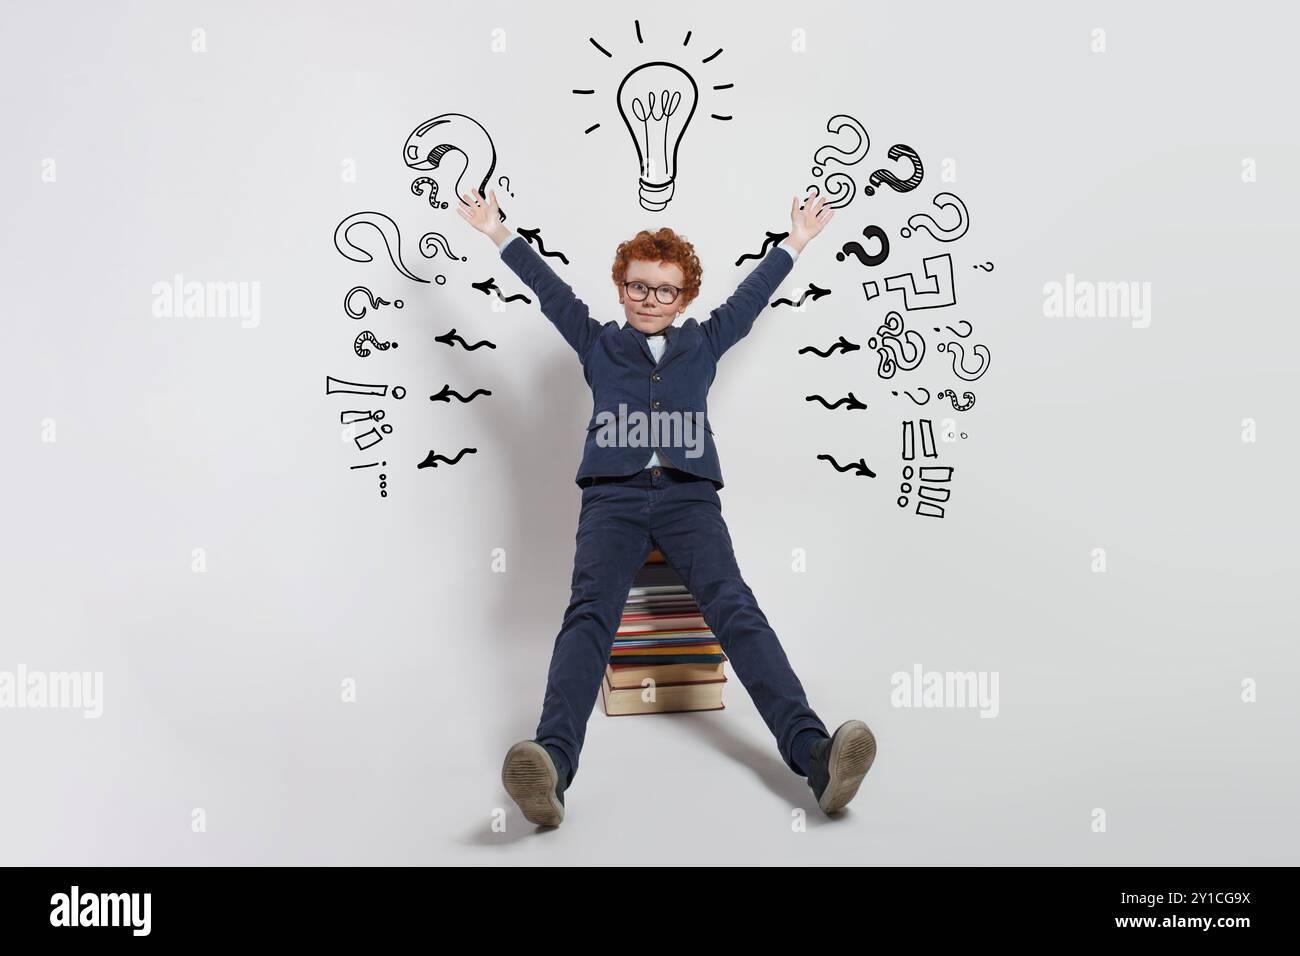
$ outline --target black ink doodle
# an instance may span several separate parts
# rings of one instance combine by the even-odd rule
[[[443,157],[452,150],[460,152],[466,159],[466,164],[456,179],[455,194],[459,197],[465,191],[461,181],[467,178],[476,184],[477,195],[486,197],[488,184],[497,161],[495,146],[488,132],[477,120],[460,113],[444,113],[423,122],[408,136],[403,149],[403,158],[408,167],[421,171],[439,169]],[[499,210],[499,221],[507,220],[504,210]]]
[[[953,390],[948,389],[938,392],[937,398],[941,400],[946,397],[950,399],[953,409],[959,411],[966,411],[972,408],[976,401],[975,393],[968,391],[964,391],[961,396],[961,403],[959,404],[957,393]]]
[[[373,211],[363,211],[350,215],[337,225],[334,235],[334,243],[339,252],[351,261],[365,263],[373,261],[371,253],[358,246],[351,240],[349,233],[354,227],[368,225],[377,230],[384,242],[386,250],[393,265],[401,274],[417,282],[426,283],[430,280],[420,278],[409,271],[402,261],[400,245],[400,231],[396,223],[385,214]]]
[[[533,229],[517,229],[518,234],[524,238],[526,242],[536,245],[540,254],[544,257],[555,257],[560,259],[564,264],[569,265],[569,260],[563,253],[548,251],[544,246],[540,236],[541,231],[540,227]]]
[[[771,232],[767,232],[766,237],[758,253],[743,254],[734,263],[737,267],[746,260],[751,259],[760,260],[765,257],[771,247],[789,236],[789,232],[783,232],[777,233]]]
[[[880,226],[871,225],[862,230],[862,236],[869,241],[873,239],[878,240],[880,244],[880,252],[873,254],[867,253],[863,246],[855,241],[845,243],[842,247],[842,251],[836,253],[836,260],[843,262],[848,254],[854,255],[862,265],[870,267],[880,265],[888,258],[890,250],[888,235]]]
[[[924,272],[932,288],[918,289],[915,274],[907,273],[888,277],[885,281],[885,288],[890,291],[903,291],[906,311],[953,306],[956,302],[951,256],[946,253],[922,259]],[[863,283],[868,300],[873,297],[876,292],[867,290],[868,283]]]
[[[382,397],[388,394],[389,386],[382,384],[367,384],[350,382],[327,375],[326,394],[344,393],[349,394],[362,394],[373,395]],[[406,395],[406,389],[401,385],[392,387],[392,398],[400,400]]]
[[[917,502],[916,515],[943,518],[946,512],[945,507],[934,502],[946,502],[950,497],[950,489],[922,484],[917,491],[917,497],[922,500]],[[951,466],[928,466],[919,468],[918,478],[920,482],[933,482],[939,484],[951,482],[954,470]]]
[[[910,390],[904,390],[903,393],[905,395],[917,405],[925,405],[930,401],[931,397],[930,391],[926,388],[920,386],[917,390],[925,393],[925,400],[919,401],[912,395]],[[900,394],[897,390],[890,393],[896,397]]]
[[[640,65],[625,75],[619,86],[616,98],[619,111],[636,150],[640,173],[638,198],[643,209],[657,212],[665,209],[674,195],[679,151],[681,140],[695,112],[698,99],[698,86],[689,73],[678,65],[664,61],[654,61]],[[714,119],[731,119],[726,117],[713,114]]]
[[[937,457],[935,442],[932,425],[932,420],[922,419],[917,422],[905,419],[902,423],[902,460],[907,461],[915,460],[915,435],[918,430],[920,434],[923,457],[932,458]]]
[[[377,430],[373,428],[354,439],[354,441],[359,450],[364,450],[378,443],[383,440],[384,436],[392,433],[392,425],[383,425]]]
[[[444,385],[442,389],[436,394],[430,396],[430,400],[450,403],[452,396],[463,403],[469,403],[480,394],[487,395],[491,395],[492,391],[482,388],[475,389],[468,397],[462,395],[451,389],[449,385]]]
[[[985,263],[973,265],[973,268],[988,272],[994,271],[994,263],[986,261]]]
[[[965,350],[960,342],[940,343],[937,347],[939,352],[947,351],[951,357],[954,374],[964,381],[976,381],[987,372],[991,359],[990,351],[986,346],[979,344],[972,346],[971,352],[980,359],[980,364],[976,369],[970,370],[965,367]]]
[[[382,305],[392,305],[397,309],[403,308],[404,304],[402,300],[398,299],[391,303],[387,300],[376,296],[365,286],[357,286],[345,293],[344,304],[345,313],[354,319],[362,319],[366,314],[367,310],[364,305],[358,311],[351,306],[351,299],[356,292],[364,292],[371,308],[377,308]]]
[[[486,295],[496,294],[498,298],[507,303],[520,300],[530,304],[532,300],[528,296],[521,294],[516,294],[506,298],[497,286],[494,277],[489,277],[489,279],[470,284],[475,289],[482,292]]]
[[[901,180],[894,176],[892,172],[886,169],[877,170],[869,176],[869,185],[863,188],[866,195],[871,196],[875,194],[875,186],[887,185],[896,192],[907,192],[916,188],[923,180],[923,168],[919,155],[909,146],[902,144],[894,144],[887,152],[888,158],[893,161],[903,158],[907,159],[912,166],[912,170],[907,179]]]
[[[380,342],[369,330],[364,330],[355,337],[354,344],[354,350],[358,356],[365,357],[371,355],[371,350],[365,346],[367,342],[372,343],[376,349],[383,351],[397,348],[399,344],[395,341],[391,342]]]
[[[906,239],[916,231],[923,230],[941,242],[951,242],[964,236],[968,229],[970,223],[968,211],[963,201],[953,193],[941,192],[934,197],[932,204],[939,208],[956,208],[958,217],[957,224],[949,229],[941,228],[934,218],[924,213],[913,214],[908,220],[908,227],[901,229],[901,235]]]
[[[868,347],[878,351],[878,376],[884,379],[892,378],[898,370],[911,371],[919,366],[925,354],[925,340],[917,331],[905,329],[902,317],[898,312],[889,311],[883,324],[878,327],[875,335],[868,340]]]
[[[509,177],[503,175],[498,178],[497,184],[507,190],[512,199],[514,196],[513,192],[510,192],[510,188]]]
[[[856,462],[848,463],[843,466],[839,465],[831,455],[827,454],[819,454],[815,457],[820,460],[826,460],[838,471],[842,473],[852,470],[858,476],[876,478],[876,473],[869,468],[865,462],[865,458],[861,458]]]
[[[380,472],[379,476],[380,482],[380,497],[387,497],[386,486],[387,488],[386,474]],[[357,465],[351,466],[352,470],[368,468],[387,465],[386,461],[374,462],[362,465]]]
[[[454,465],[465,455],[478,452],[476,448],[463,448],[452,458],[448,458],[442,455],[437,454],[431,449],[426,456],[424,460],[417,465],[417,468],[437,467],[439,462]]]
[[[432,177],[419,177],[413,181],[410,188],[413,194],[417,196],[422,195],[425,188],[429,189],[429,205],[433,208],[448,209],[448,202],[438,203],[438,184]]]
[[[961,338],[967,338],[973,330],[971,323],[965,320],[960,320],[958,324],[966,326],[966,331],[963,333],[954,328],[950,325],[945,326],[946,329]],[[934,327],[935,333],[942,330],[938,327]]]
[[[805,300],[810,297],[815,301],[824,296],[831,294],[831,290],[827,289],[822,289],[810,283],[807,289],[796,303],[787,298],[778,299],[771,303],[769,307],[774,308],[780,305],[788,305],[797,308],[802,305]]]
[[[347,424],[364,421],[373,421],[380,422],[386,416],[383,410],[366,411],[360,410],[348,410],[340,413],[340,424]]]
[[[842,405],[846,405],[848,410],[864,410],[869,407],[858,399],[850,391],[847,396],[831,403],[821,396],[817,394],[806,396],[806,401],[819,401],[828,409],[834,409]]]
[[[811,173],[817,177],[822,177],[829,162],[835,162],[847,166],[859,163],[870,149],[870,139],[864,126],[853,117],[846,114],[836,114],[827,121],[827,131],[837,134],[846,129],[856,138],[856,143],[848,150],[834,144],[822,145],[814,154],[814,165]],[[841,208],[848,205],[856,194],[856,184],[851,176],[838,170],[826,176],[824,182],[825,191],[830,198],[827,204],[832,208]],[[823,191],[814,183],[808,187],[817,195]]]
[[[448,257],[454,259],[458,258],[462,262],[467,260],[465,256],[456,257],[450,248],[448,241],[443,234],[433,231],[424,234],[420,239],[419,248],[422,255],[427,258],[434,258],[441,251]]]
[[[861,346],[854,343],[850,342],[841,335],[837,342],[833,344],[823,352],[812,346],[807,346],[799,349],[797,354],[802,354],[806,352],[811,352],[820,357],[825,358],[838,351],[845,353],[853,351],[860,350]]]
[[[468,351],[472,351],[484,346],[495,349],[497,345],[487,340],[483,340],[470,345],[460,336],[456,332],[455,328],[451,328],[447,333],[435,337],[434,341],[445,344],[453,348],[455,347],[455,342],[460,342],[463,348]]]

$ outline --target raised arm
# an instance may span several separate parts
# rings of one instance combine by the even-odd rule
[[[717,359],[750,331],[754,322],[791,270],[796,259],[808,242],[820,232],[833,216],[834,210],[825,204],[825,197],[812,197],[810,193],[801,207],[797,196],[792,201],[791,215],[792,227],[788,236],[768,252],[724,304],[714,309],[700,327]]]
[[[490,190],[488,200],[469,193],[461,196],[460,215],[476,228],[490,237],[499,247],[501,260],[538,296],[539,308],[558,330],[584,363],[590,349],[602,327],[590,314],[587,306],[532,248],[529,244],[499,221],[495,194]]]

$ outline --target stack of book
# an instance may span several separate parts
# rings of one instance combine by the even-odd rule
[[[692,594],[657,549],[637,573],[630,590],[601,689],[602,702],[607,716],[713,710],[723,710],[722,693],[727,680],[724,670],[725,654],[704,620]]]

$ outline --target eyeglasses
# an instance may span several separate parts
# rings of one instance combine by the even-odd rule
[[[646,301],[651,288],[645,283],[639,281],[623,282],[624,290],[630,298],[637,302]],[[657,300],[663,304],[672,304],[684,289],[668,284],[663,284],[654,289]]]

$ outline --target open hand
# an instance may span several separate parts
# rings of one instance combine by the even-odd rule
[[[826,197],[819,195],[813,197],[811,190],[801,206],[797,195],[792,201],[790,242],[800,248],[818,234],[833,217],[835,210],[826,204]]]
[[[477,230],[489,235],[500,222],[500,214],[497,200],[494,191],[489,190],[488,199],[484,198],[476,192],[464,193],[460,195],[461,202],[458,206],[458,213]]]

